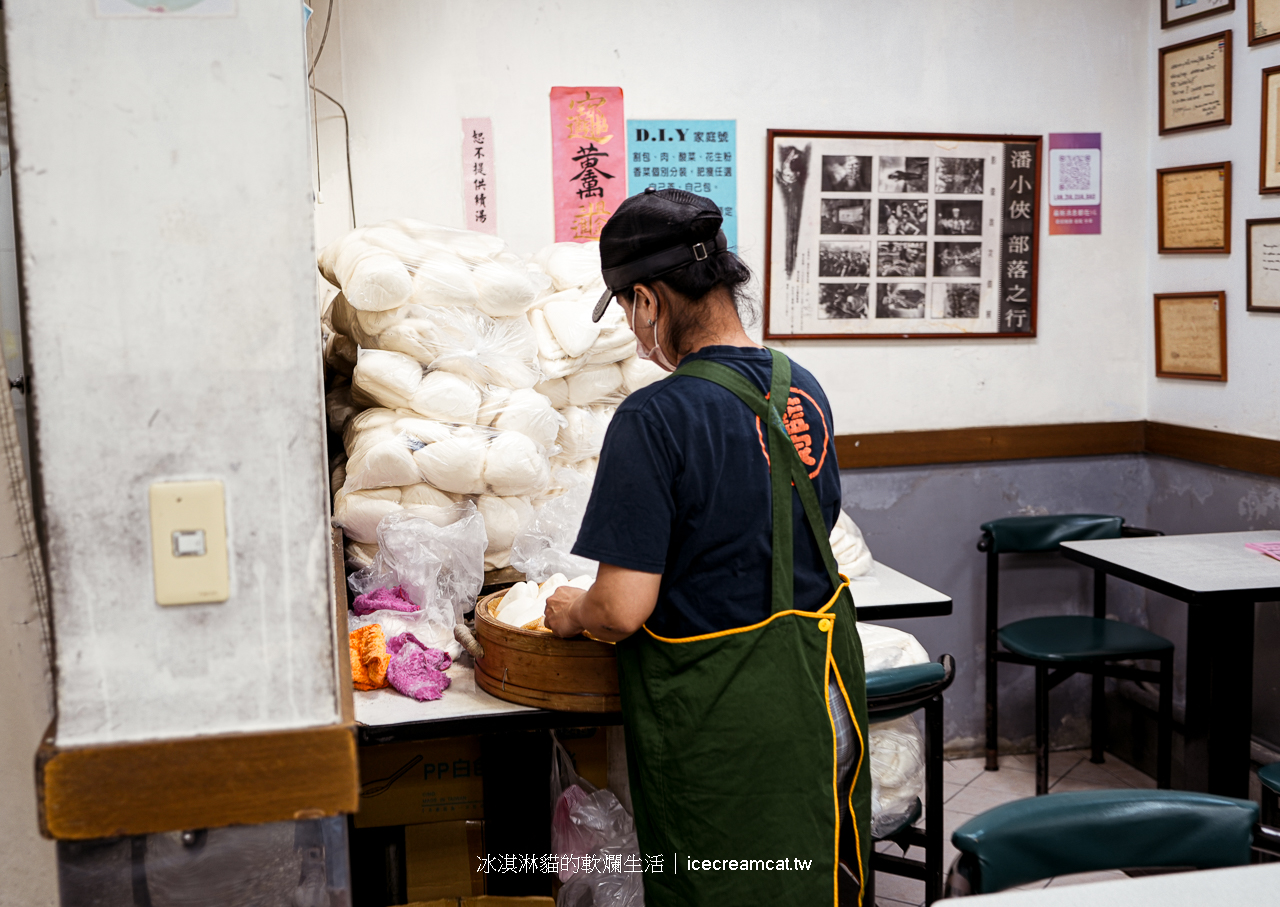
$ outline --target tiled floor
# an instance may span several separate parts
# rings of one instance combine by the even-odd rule
[[[1001,756],[999,772],[985,772],[982,758],[949,760],[944,763],[943,785],[944,797],[944,870],[949,868],[957,853],[949,841],[952,832],[973,816],[1010,801],[1035,795],[1034,755]],[[1154,789],[1154,780],[1108,753],[1102,766],[1090,763],[1088,750],[1051,753],[1050,764],[1050,792],[1126,787]],[[924,904],[924,883],[880,872],[876,879],[876,904],[888,907]],[[1080,874],[1036,883],[1025,887],[1038,888],[1125,877],[1116,871]],[[883,841],[876,849],[899,852],[897,846]],[[923,859],[923,850],[912,847],[909,857]]]

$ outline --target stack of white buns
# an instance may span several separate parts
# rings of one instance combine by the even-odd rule
[[[449,505],[465,498],[474,500],[484,517],[489,543],[485,568],[507,567],[514,535],[531,520],[535,508],[564,492],[552,476],[560,467],[593,476],[605,429],[618,402],[635,389],[662,377],[660,369],[635,357],[635,339],[616,305],[600,323],[591,322],[591,310],[604,288],[597,244],[557,243],[524,260],[494,237],[404,219],[356,230],[325,247],[318,258],[321,274],[340,291],[325,311],[325,360],[344,376],[325,398],[330,427],[343,434],[345,451],[333,468],[334,522],[345,530],[348,560],[363,566],[377,553],[376,525],[387,514],[406,508],[436,521],[450,518]]]

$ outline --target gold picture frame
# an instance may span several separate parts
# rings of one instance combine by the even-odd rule
[[[1227,382],[1226,291],[1154,294],[1154,315],[1157,377]]]
[[[1231,241],[1231,162],[1219,162],[1157,170],[1158,250],[1160,254],[1190,254],[1195,253],[1230,254]]]
[[[1159,50],[1159,135],[1231,124],[1232,109],[1232,32],[1228,30],[1166,47]]]

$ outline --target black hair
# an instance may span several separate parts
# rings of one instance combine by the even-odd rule
[[[687,353],[687,340],[705,320],[703,313],[705,297],[720,287],[727,290],[740,320],[746,323],[756,316],[754,304],[747,294],[747,288],[752,278],[751,270],[736,254],[728,250],[724,250],[701,261],[696,261],[652,280],[642,280],[637,283],[663,284],[681,298],[681,302],[669,307],[669,311],[662,314],[670,317],[665,326],[671,348],[670,353],[674,362]],[[634,286],[619,291],[618,295],[630,305],[634,305]]]

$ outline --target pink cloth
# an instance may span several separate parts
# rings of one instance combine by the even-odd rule
[[[358,596],[353,603],[353,610],[357,616],[363,616],[378,610],[388,610],[402,612],[416,612],[420,607],[411,601],[401,585],[393,588],[382,587]]]
[[[391,659],[387,671],[387,680],[397,691],[418,701],[438,700],[450,684],[450,678],[443,673],[451,666],[451,658],[446,652],[425,646],[411,633],[405,632],[389,639],[386,646]]]

